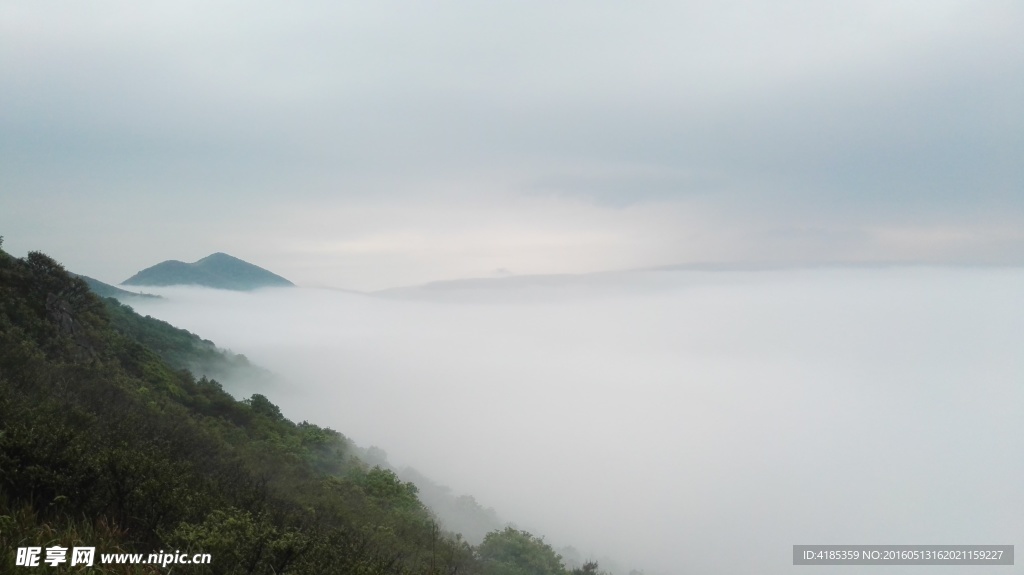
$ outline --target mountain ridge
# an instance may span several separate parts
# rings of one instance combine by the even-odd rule
[[[112,297],[116,299],[131,298],[160,298],[161,296],[139,292],[133,292],[116,287],[91,277],[80,274],[68,273],[83,280],[94,293],[102,298]]]

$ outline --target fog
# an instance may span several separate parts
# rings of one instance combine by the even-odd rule
[[[289,383],[263,391],[291,418],[333,427],[361,445],[382,447],[395,465],[408,465],[497,511],[502,518],[537,532],[555,546],[574,545],[585,555],[614,557],[620,567],[657,573],[850,573],[850,567],[792,567],[793,544],[1018,544],[1024,529],[1024,357],[1020,347],[1024,330],[1024,269],[895,267],[769,271],[657,271],[454,283],[371,294],[299,288],[240,293],[194,288],[153,288],[168,299],[132,302],[136,310],[189,329],[281,375]],[[969,567],[948,567],[943,573],[976,572]],[[895,567],[873,567],[872,572],[895,573]],[[1013,570],[985,567],[986,574]]]

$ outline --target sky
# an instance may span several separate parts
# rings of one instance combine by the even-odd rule
[[[91,2],[87,4],[2,0],[0,4],[0,228],[8,252],[43,250],[78,272],[114,283],[165,259],[193,261],[219,250],[258,264],[305,286],[371,290],[456,278],[602,271],[713,262],[746,265],[903,262],[1016,266],[1024,262],[1024,5],[1017,1],[699,2],[302,2]]]

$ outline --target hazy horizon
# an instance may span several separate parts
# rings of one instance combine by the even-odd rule
[[[295,287],[332,290],[372,296],[394,297],[423,296],[425,290],[442,290],[456,295],[448,297],[458,299],[461,289],[488,286],[514,288],[523,285],[548,285],[553,283],[572,282],[591,284],[615,283],[617,278],[635,274],[678,271],[717,273],[741,273],[830,270],[879,270],[900,268],[915,269],[1024,269],[1024,263],[946,262],[889,261],[865,262],[824,261],[810,263],[748,262],[695,262],[634,268],[601,269],[584,272],[561,272],[518,274],[503,269],[487,275],[448,277],[395,285],[375,286],[370,289],[355,289],[332,285],[310,284],[296,284]],[[125,284],[115,279],[96,277],[86,271],[67,268],[70,272],[90,277],[130,292],[141,293],[168,286],[140,284]],[[207,288],[219,291],[236,291],[228,288]],[[25,256],[9,249],[4,249],[17,257]],[[178,287],[205,287],[197,285],[182,284]],[[272,273],[276,272],[263,266],[258,266]]]

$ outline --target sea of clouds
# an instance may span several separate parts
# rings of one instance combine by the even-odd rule
[[[793,567],[793,544],[1024,544],[1024,304],[1024,269],[894,267],[760,271],[654,271],[459,282],[369,294],[303,288],[232,292],[194,288],[154,288],[165,300],[130,302],[139,311],[189,329],[281,375],[286,384],[257,390],[232,382],[236,395],[263,392],[291,418],[333,427],[364,446],[379,445],[396,465],[408,465],[497,511],[501,517],[541,534],[555,546],[574,545],[586,555],[614,558],[618,569],[670,573],[849,573],[850,567]],[[973,572],[978,568],[950,567],[946,573]],[[906,567],[871,567],[881,573]]]

